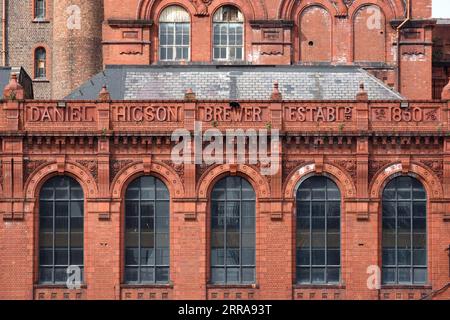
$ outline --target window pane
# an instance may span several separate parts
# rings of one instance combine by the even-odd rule
[[[227,282],[228,283],[237,283],[241,282],[240,276],[240,272],[239,268],[227,268],[226,272]]]
[[[314,283],[324,283],[325,281],[325,268],[312,268],[312,277],[311,282]]]
[[[161,283],[167,283],[169,280],[169,268],[163,267],[157,267],[156,270],[156,282]]]
[[[212,268],[211,271],[211,282],[214,283],[224,283],[225,281],[225,269],[223,268]]]
[[[253,283],[255,280],[255,272],[254,268],[243,268],[242,271],[242,282],[247,283]]]
[[[297,279],[298,283],[310,283],[310,268],[297,268]]]
[[[327,268],[327,282],[330,283],[339,283],[340,279],[340,268],[329,268],[331,267]]]
[[[141,278],[141,282],[154,282],[155,280],[155,275],[154,268],[152,267],[141,267],[140,274]]]
[[[414,268],[414,277],[413,279],[414,283],[426,283],[427,281],[427,269],[425,268]]]
[[[138,280],[138,268],[136,267],[126,267],[125,270],[125,282],[137,282]]]

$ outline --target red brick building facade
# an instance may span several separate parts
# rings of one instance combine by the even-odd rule
[[[432,100],[432,32],[435,21],[430,20],[431,1],[410,0],[368,1],[243,1],[134,0],[118,6],[119,1],[105,0],[102,42],[104,65],[111,65],[69,94],[65,100],[27,100],[14,75],[6,86],[0,106],[1,167],[0,172],[0,299],[332,299],[449,299],[450,189],[450,83],[441,91],[441,99]],[[205,130],[252,129],[279,132],[279,168],[274,175],[264,175],[265,163],[239,164],[174,163],[172,155],[176,142],[171,136],[176,129],[185,129],[193,137],[199,121]],[[82,272],[81,286],[70,289],[66,282],[66,270],[73,265]],[[238,139],[232,141],[234,155],[251,153],[248,144],[244,150],[234,149]],[[227,29],[215,43],[215,26]],[[61,68],[61,83],[74,76]],[[240,10],[220,11],[224,5],[233,5]],[[204,145],[193,140],[188,143],[193,150]],[[61,57],[70,61],[70,52],[61,52]],[[182,9],[164,11],[175,5]],[[227,40],[223,46],[220,40],[224,34]],[[61,88],[68,94],[73,88]]]

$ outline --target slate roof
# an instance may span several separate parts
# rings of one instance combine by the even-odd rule
[[[348,66],[228,66],[203,65],[195,66],[190,65],[178,66],[156,65],[158,66],[107,66],[104,71],[96,75],[65,98],[69,100],[96,100],[102,87],[106,84],[113,100],[160,100],[183,99],[187,89],[191,88],[199,100],[268,100],[271,94],[274,82],[278,81],[284,100],[354,100],[359,89],[360,83],[364,84],[370,100],[397,100],[404,99],[401,95],[364,70],[356,67]]]

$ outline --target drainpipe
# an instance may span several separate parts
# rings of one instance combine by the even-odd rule
[[[407,2],[407,6],[406,11],[407,9],[406,15],[406,19],[398,26],[396,30],[397,36],[397,91],[400,92],[401,88],[400,60],[400,31],[407,22],[410,21],[411,17],[411,4],[410,0],[406,0]]]
[[[7,34],[6,29],[7,25],[6,20],[6,14],[7,6],[6,4],[7,0],[3,0],[2,3],[2,65],[5,66],[6,66],[6,36]]]

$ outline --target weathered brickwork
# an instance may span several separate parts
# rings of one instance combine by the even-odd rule
[[[32,22],[32,1],[10,1],[8,62],[25,66],[34,75],[32,53],[37,45],[47,49],[48,81],[35,81],[35,100],[24,100],[24,92],[14,76],[4,92],[0,107],[0,299],[109,299],[113,300],[218,299],[248,300],[259,299],[336,300],[351,299],[450,299],[449,279],[450,205],[450,82],[443,88],[437,100],[432,100],[432,54],[434,21],[430,20],[431,0],[412,0],[410,13],[403,0],[253,0],[233,0],[244,16],[244,60],[237,63],[254,64],[313,65],[309,70],[321,69],[315,65],[354,64],[366,68],[390,86],[398,86],[407,100],[388,90],[395,97],[390,100],[369,100],[368,92],[374,85],[361,86],[358,93],[346,100],[311,100],[283,97],[283,85],[276,82],[261,100],[261,85],[251,100],[237,99],[235,88],[249,87],[257,80],[252,73],[245,84],[235,85],[236,77],[228,77],[229,93],[218,84],[215,89],[236,98],[205,97],[187,88],[170,88],[179,95],[186,90],[185,96],[163,100],[152,98],[129,101],[110,101],[117,84],[132,79],[130,87],[152,93],[165,81],[149,81],[149,74],[108,69],[78,90],[78,94],[88,92],[109,74],[122,75],[121,82],[106,83],[96,100],[59,100],[101,69],[102,64],[137,65],[159,64],[158,16],[169,4],[178,4],[188,11],[191,20],[190,61],[178,61],[177,64],[212,64],[212,15],[227,1],[177,0],[117,0],[58,0],[47,2],[48,15],[42,22]],[[383,285],[374,289],[370,271],[382,266],[382,192],[390,180],[398,176],[413,177],[422,183],[426,192],[426,280],[420,285]],[[211,269],[212,190],[217,181],[227,176],[243,177],[255,191],[255,282],[243,285],[213,285]],[[335,182],[340,192],[340,282],[326,285],[300,284],[297,278],[297,225],[296,192],[301,181],[312,176],[326,176]],[[83,284],[76,289],[41,282],[40,231],[40,193],[47,180],[58,176],[72,177],[81,187],[83,195]],[[141,176],[152,176],[161,180],[169,191],[169,281],[159,284],[130,284],[125,281],[126,191],[131,182]],[[194,136],[195,121],[202,121],[203,129],[250,129],[281,130],[280,169],[270,176],[263,175],[264,164],[175,164],[171,158],[174,145],[170,135],[177,129],[184,129]],[[80,9],[80,21],[68,19],[67,8],[75,3]],[[336,89],[332,96],[348,97]],[[300,87],[292,85],[289,91],[293,95]],[[201,88],[206,88],[205,79],[198,79]],[[329,82],[344,82],[336,76]],[[131,90],[129,99],[139,96]],[[166,79],[174,76],[173,69]]]
[[[90,77],[102,69],[101,42],[101,24],[103,20],[103,8],[102,1],[59,1],[47,0],[45,17],[37,20],[34,15],[34,0],[8,1],[7,2],[6,11],[7,26],[6,33],[6,65],[17,66],[22,66],[34,80],[35,98],[41,99],[62,98]],[[35,79],[35,71],[34,54],[37,47],[42,47],[46,49],[46,77],[42,79]],[[74,24],[78,18],[78,11],[81,25],[79,30]],[[73,8],[77,5],[80,10]],[[72,30],[67,25],[71,25]],[[0,26],[1,31],[4,26]],[[90,58],[86,60],[88,54]]]
[[[353,101],[283,101],[276,87],[262,102],[241,101],[241,107],[256,111],[261,115],[253,120],[205,122],[200,109],[206,105],[221,111],[229,102],[197,101],[193,92],[188,93],[185,100],[167,101],[140,101],[139,105],[170,110],[178,106],[180,117],[166,120],[141,117],[133,111],[130,117],[116,117],[119,110],[136,110],[136,103],[123,101],[109,102],[109,93],[103,88],[98,101],[70,102],[63,106],[56,101],[21,101],[22,90],[13,80],[4,93],[8,98],[14,90],[17,100],[6,99],[0,106],[1,160],[0,219],[0,299],[339,299],[450,299],[448,246],[450,238],[450,149],[449,128],[450,84],[443,94],[443,101],[410,102],[408,109],[402,108],[399,101],[367,101],[367,93],[361,91]],[[381,193],[389,180],[399,175],[412,176],[424,184],[427,195],[427,282],[423,285],[406,286],[384,285],[378,290],[368,287],[368,267],[381,265]],[[297,284],[295,273],[295,194],[299,181],[310,175],[325,175],[334,180],[341,192],[341,280],[339,284],[324,286]],[[82,187],[84,194],[84,254],[85,280],[80,289],[71,290],[63,287],[39,284],[38,270],[39,226],[39,195],[42,185],[56,175],[66,175],[74,178]],[[211,218],[211,189],[218,180],[227,175],[241,176],[250,182],[256,193],[256,282],[249,285],[212,285],[210,276],[209,222]],[[170,282],[165,285],[124,285],[124,200],[126,188],[134,179],[144,175],[156,176],[165,183],[170,193]],[[203,120],[203,129],[260,128],[281,129],[281,169],[272,176],[262,175],[262,165],[230,164],[216,165],[174,164],[170,158],[173,145],[170,134],[179,127],[194,132],[194,120]],[[316,117],[295,121],[295,110],[316,110]],[[344,118],[323,116],[330,113],[345,105],[347,112]]]
[[[382,1],[378,0],[367,1],[321,0],[315,1],[269,0],[261,1],[239,0],[234,3],[244,13],[244,63],[255,64],[313,64],[317,63],[352,64],[363,66],[391,87],[399,87],[402,94],[411,99],[428,99],[432,97],[432,37],[431,0],[411,1],[410,15],[405,5],[407,1],[397,0]],[[130,0],[125,7],[119,0],[89,1],[57,1],[47,0],[46,18],[39,22],[33,18],[33,0],[21,1],[7,1],[7,63],[16,66],[23,66],[31,76],[34,72],[33,51],[39,45],[48,48],[47,79],[35,81],[36,98],[62,98],[107,64],[159,64],[158,18],[162,10],[170,4],[179,4],[189,12],[191,19],[191,60],[183,63],[212,63],[212,14],[223,5],[223,1],[199,1],[181,0],[175,3],[167,0]],[[74,5],[79,8],[80,30],[67,28],[78,18]],[[397,28],[401,25],[399,51],[397,48]],[[396,69],[400,53],[400,72]],[[441,78],[440,70],[436,70],[437,74],[434,78]],[[409,16],[408,23],[402,23]]]

